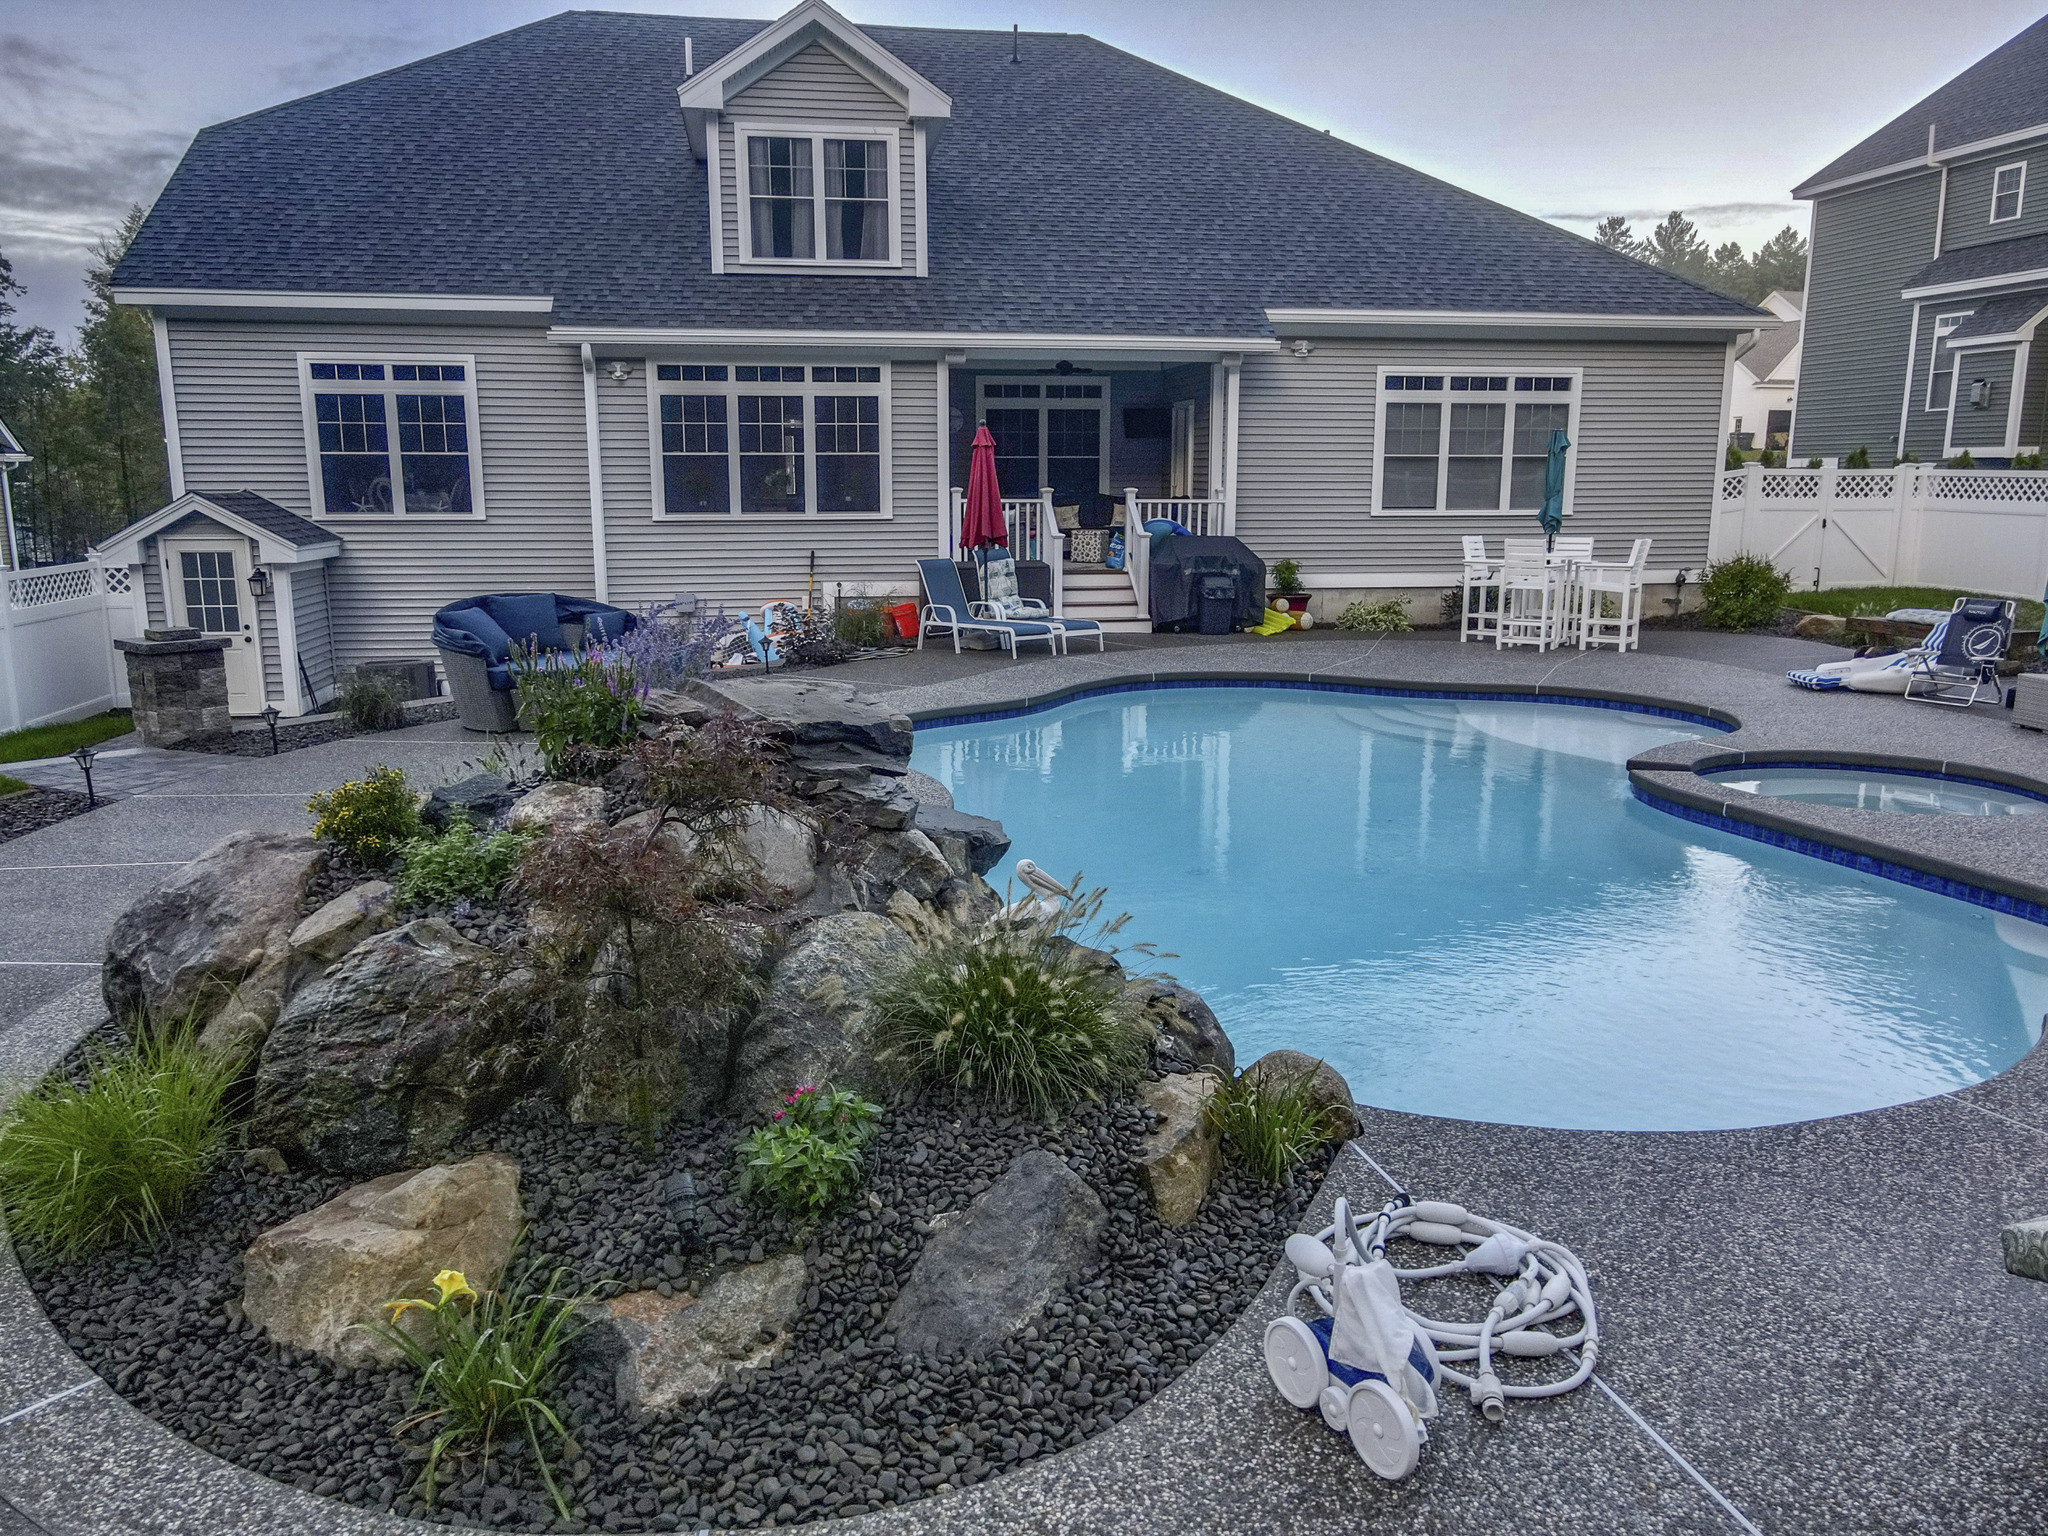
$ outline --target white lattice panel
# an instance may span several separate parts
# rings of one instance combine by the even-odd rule
[[[103,570],[102,575],[105,591],[110,595],[126,595],[132,591],[132,574],[126,567],[108,567]]]
[[[1821,476],[1818,472],[1806,471],[1796,472],[1779,471],[1764,474],[1761,478],[1760,490],[1762,499],[1769,501],[1805,501],[1817,499],[1820,493]]]
[[[1934,501],[2003,504],[2036,504],[2048,508],[2048,472],[2022,471],[1965,471],[1929,472],[1925,477],[1926,494]]]
[[[1865,501],[1888,500],[1897,493],[1896,475],[1889,471],[1873,471],[1863,472],[1851,471],[1838,474],[1836,496],[1837,501]]]
[[[91,566],[70,566],[30,571],[10,576],[7,581],[7,599],[10,606],[18,610],[36,608],[89,596],[95,589]]]
[[[1720,485],[1720,499],[1724,501],[1739,501],[1744,497],[1747,476],[1740,472],[1723,475]]]

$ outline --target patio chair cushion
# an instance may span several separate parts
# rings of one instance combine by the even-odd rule
[[[514,642],[522,645],[530,641],[547,650],[564,649],[566,644],[557,613],[557,599],[553,593],[525,593],[521,594],[494,594],[480,599],[480,605]]]
[[[983,574],[986,599],[1006,616],[1019,599],[1016,563],[1012,557],[1004,555],[991,558],[986,562]]]
[[[487,675],[492,689],[501,692],[507,692],[513,689],[515,681],[509,663],[493,663],[487,667]]]
[[[483,608],[475,606],[457,606],[441,610],[435,618],[436,628],[451,631],[470,638],[481,646],[481,651],[470,654],[481,654],[489,664],[503,664],[509,657],[512,641],[504,628]]]

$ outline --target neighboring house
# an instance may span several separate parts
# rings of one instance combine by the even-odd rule
[[[1761,332],[1737,349],[1731,401],[1730,436],[1741,448],[1784,450],[1789,444],[1800,355],[1804,295],[1777,289],[1764,300],[1762,307],[1783,322],[1778,328]]]
[[[1930,461],[1968,449],[1979,464],[2038,450],[2044,439],[2044,400],[2048,400],[2048,358],[2034,342],[2048,309],[2048,18],[2035,24],[1846,152],[1793,191],[1813,203],[1809,276],[1792,450],[1795,456],[1839,456],[1867,446],[1877,464],[1890,452]]]
[[[1772,320],[1755,310],[1083,36],[855,26],[816,0],[772,22],[572,12],[201,132],[116,272],[117,296],[154,312],[175,502],[109,548],[152,580],[152,616],[255,624],[265,694],[295,713],[362,659],[428,655],[428,616],[451,599],[484,591],[555,589],[636,605],[689,590],[731,606],[802,595],[810,578],[878,593],[915,591],[914,559],[948,549],[950,488],[964,485],[975,424],[991,426],[1006,492],[1052,496],[1099,526],[1124,494],[1189,497],[1268,560],[1295,559],[1323,608],[1384,588],[1427,602],[1456,577],[1459,534],[1529,531],[1552,427],[1572,436],[1567,515],[1618,555],[1630,536],[1654,536],[1653,575],[1703,563],[1736,342]],[[272,595],[248,610],[215,602],[256,560],[272,571]]]
[[[5,520],[5,540],[0,542],[0,556],[8,569],[20,569],[18,538],[14,523],[11,490],[11,473],[14,467],[30,462],[31,458],[4,422],[0,420],[0,518]]]

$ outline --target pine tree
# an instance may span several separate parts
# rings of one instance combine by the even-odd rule
[[[1640,244],[1635,238],[1629,223],[1623,216],[1613,215],[1600,221],[1593,237],[1595,242],[1603,247],[1631,255],[1640,255]]]

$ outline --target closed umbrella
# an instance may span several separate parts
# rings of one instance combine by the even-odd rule
[[[1550,434],[1547,452],[1543,499],[1538,516],[1539,524],[1546,533],[1546,552],[1554,551],[1554,539],[1564,523],[1562,506],[1565,480],[1565,455],[1571,445],[1564,429],[1555,427]]]
[[[973,440],[969,479],[959,538],[961,550],[976,552],[985,569],[988,549],[997,546],[1007,546],[1008,532],[995,465],[994,440],[984,423],[979,426]]]

